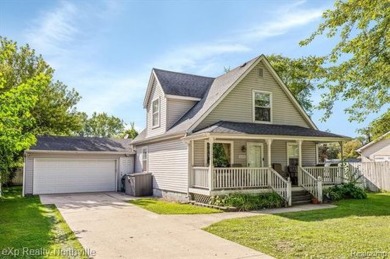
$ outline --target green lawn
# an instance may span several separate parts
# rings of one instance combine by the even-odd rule
[[[134,204],[152,212],[159,214],[203,214],[218,213],[222,211],[216,209],[204,207],[197,206],[189,204],[185,204],[174,202],[170,202],[158,199],[146,198],[144,199],[139,199],[130,201],[130,203]]]
[[[224,238],[266,253],[277,258],[347,258],[366,257],[356,253],[378,253],[376,258],[390,257],[390,193],[380,193],[378,194],[369,194],[367,200],[344,200],[337,203],[337,208],[313,211],[289,213],[225,220],[204,229],[209,232]]]
[[[0,258],[18,258],[22,257],[29,258],[61,258],[59,251],[70,254],[73,250],[73,255],[77,252],[82,254],[83,248],[54,205],[46,206],[41,204],[38,196],[21,198],[21,188],[8,188],[4,190],[4,197],[0,199]],[[87,258],[83,256],[77,256],[74,258]],[[42,255],[46,252],[46,256]],[[62,257],[67,259],[67,256]]]

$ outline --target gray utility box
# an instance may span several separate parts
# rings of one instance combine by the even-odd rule
[[[137,173],[133,174],[130,174],[126,175],[125,180],[125,194],[137,197],[142,196],[149,196],[153,195],[153,185],[152,174],[150,173]]]

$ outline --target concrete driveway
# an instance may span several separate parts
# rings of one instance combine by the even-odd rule
[[[195,258],[273,258],[262,253],[210,234],[200,229],[201,226],[217,221],[230,216],[236,217],[245,215],[239,213],[235,214],[223,213],[216,215],[202,215],[180,216],[158,215],[142,209],[127,202],[130,198],[119,193],[95,193],[87,194],[41,195],[42,204],[55,204],[70,227],[75,233],[84,248],[90,251],[96,251],[94,258]]]

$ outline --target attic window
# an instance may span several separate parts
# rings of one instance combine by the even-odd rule
[[[160,125],[160,100],[159,98],[152,101],[152,126],[153,128],[161,126]]]
[[[259,77],[263,77],[264,76],[264,72],[263,68],[259,68],[258,72],[259,70]]]
[[[256,122],[268,123],[272,123],[272,94],[269,92],[257,91],[253,91],[253,121]]]

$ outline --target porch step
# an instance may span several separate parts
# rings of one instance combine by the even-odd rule
[[[312,195],[308,192],[304,190],[299,190],[297,191],[292,191],[292,203],[293,205],[304,204],[311,203]]]

